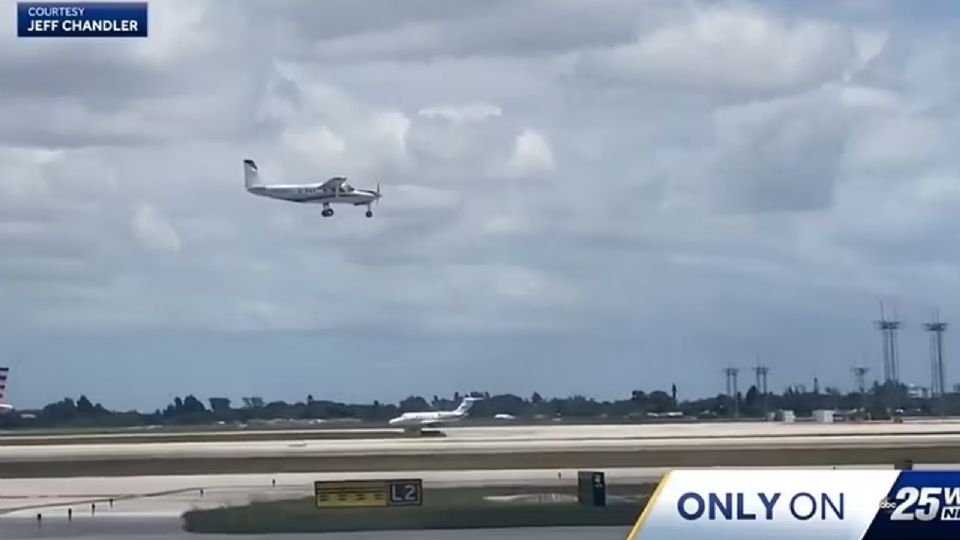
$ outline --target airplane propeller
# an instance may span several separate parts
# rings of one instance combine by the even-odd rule
[[[376,203],[378,206],[382,195],[381,194],[381,187],[380,182],[377,183],[376,194]]]

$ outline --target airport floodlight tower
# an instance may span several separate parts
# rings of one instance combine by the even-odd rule
[[[769,368],[761,364],[758,356],[757,360],[757,364],[753,369],[756,379],[756,390],[760,393],[762,410],[765,417],[768,412],[768,384],[767,386]]]
[[[881,331],[884,378],[885,382],[899,383],[899,365],[897,333],[900,328],[900,321],[895,320],[896,314],[894,312],[894,320],[890,320],[886,319],[883,302],[881,301],[880,305],[881,317],[876,323],[877,328]]]
[[[941,413],[943,413],[942,401],[944,396],[947,392],[945,378],[945,368],[943,360],[943,334],[947,327],[947,323],[939,321],[939,310],[935,314],[933,322],[924,324],[925,330],[931,333],[931,337],[930,351],[931,355],[931,373],[932,379],[931,396],[939,397],[941,402]]]
[[[738,377],[739,368],[729,367],[724,369],[726,377],[726,389],[727,395],[733,399],[734,406],[734,410],[733,412],[735,417],[739,417],[739,410],[738,387],[737,381]]]

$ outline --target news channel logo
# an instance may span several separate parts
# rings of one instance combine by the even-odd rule
[[[17,2],[17,27],[18,37],[77,38],[88,37],[148,37],[148,4],[144,2]]]
[[[794,540],[889,540],[912,539],[937,540],[960,539],[960,471],[916,471],[844,469],[807,470],[787,469],[751,469],[725,470],[709,469],[673,471],[664,476],[629,535],[628,540],[673,540],[680,538],[691,540],[764,540],[788,536]]]
[[[918,521],[929,522],[938,519],[942,521],[960,521],[960,487],[930,486],[919,487],[911,486],[900,487],[894,497],[884,497],[879,504],[880,510],[886,513],[891,521]]]

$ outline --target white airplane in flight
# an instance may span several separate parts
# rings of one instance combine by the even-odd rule
[[[466,417],[475,402],[482,398],[468,397],[464,397],[461,403],[455,410],[450,411],[407,412],[388,421],[390,425],[404,428],[405,431],[417,431],[422,428],[427,427],[433,427],[438,424],[458,421]]]
[[[334,211],[329,205],[334,204],[349,204],[355,206],[367,206],[366,217],[373,217],[372,204],[379,201],[381,197],[379,182],[376,191],[355,188],[347,183],[346,177],[334,177],[322,183],[300,184],[265,184],[259,176],[258,167],[252,159],[244,159],[244,180],[247,191],[256,195],[294,202],[323,204],[321,214],[324,218],[334,216]]]
[[[5,403],[6,385],[9,372],[9,367],[0,367],[0,415],[11,411],[15,408],[12,405]]]

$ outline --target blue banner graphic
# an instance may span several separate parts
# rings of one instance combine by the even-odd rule
[[[148,37],[148,4],[144,2],[18,2],[17,7],[18,37]]]
[[[878,503],[879,509],[869,528],[864,535],[863,540],[897,540],[901,539],[946,540],[954,540],[960,538],[960,472],[952,471],[902,471],[890,491]]]

